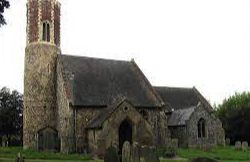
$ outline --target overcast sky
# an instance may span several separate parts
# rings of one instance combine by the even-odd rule
[[[237,92],[250,91],[250,0],[60,0],[62,5],[61,20],[61,36],[62,40],[61,47],[63,54],[69,54],[96,57],[127,60],[134,58],[136,62],[149,80],[152,85],[182,87],[195,87],[199,89],[204,96],[212,103],[221,103],[223,99]],[[6,86],[13,89],[23,92],[24,51],[26,43],[26,0],[11,0],[11,8],[5,12],[5,16],[9,25],[0,28],[0,87]]]

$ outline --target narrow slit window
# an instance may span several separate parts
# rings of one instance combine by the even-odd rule
[[[50,68],[50,64],[48,64],[48,73],[52,72],[51,71]]]
[[[46,39],[46,25],[47,24],[43,23],[43,39],[41,40],[45,41]]]
[[[50,42],[50,24],[48,22],[44,22],[42,28],[43,28],[42,35],[43,33],[42,37],[42,40],[48,42]]]
[[[48,22],[47,25],[47,41],[50,42],[50,26]]]

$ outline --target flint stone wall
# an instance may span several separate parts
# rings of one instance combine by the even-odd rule
[[[88,141],[92,141],[95,140],[96,136],[98,135],[98,131],[96,131],[92,132],[90,136],[88,138],[88,133],[86,127],[89,122],[98,114],[99,114],[102,109],[103,111],[103,108],[97,108],[99,107],[94,108],[86,107],[82,107],[80,108],[76,108],[76,142],[77,152],[87,152],[91,151],[88,149],[93,147],[92,146],[88,146]]]
[[[224,131],[221,123],[213,114],[209,113],[203,105],[201,105],[196,108],[194,113],[191,116],[189,120],[190,121],[185,122],[187,123],[187,135],[186,139],[188,139],[188,147],[193,148],[201,148],[208,149],[217,145],[225,145],[225,140]],[[202,117],[205,121],[205,137],[199,138],[198,137],[198,128],[197,126],[198,122]]]
[[[180,126],[174,126],[169,127],[169,128],[171,132],[171,138],[177,138],[179,147],[200,148],[204,149],[208,149],[217,145],[225,145],[225,140],[224,131],[222,127],[222,125],[219,119],[217,119],[214,115],[209,113],[201,104],[200,106],[198,106],[190,117],[188,121],[186,121],[186,125]],[[198,122],[202,117],[205,121],[205,132],[206,136],[202,138],[198,138]]]
[[[169,128],[171,132],[171,138],[174,139],[172,138],[178,139],[178,146],[180,147],[184,147],[184,148],[188,146],[187,135],[187,133],[186,126],[181,126],[177,127],[169,127]]]
[[[90,151],[94,151],[98,149],[98,141],[102,140],[105,144],[106,149],[107,148],[111,146],[111,145],[117,147],[115,148],[119,148],[119,132],[118,134],[120,125],[125,119],[129,120],[132,124],[132,142],[136,142],[140,145],[153,145],[154,141],[153,140],[153,130],[150,124],[146,121],[145,120],[135,108],[126,102],[124,102],[118,107],[106,121],[104,121],[102,128],[98,129],[94,129],[88,130],[88,143]],[[128,109],[123,109],[126,107]]]
[[[58,115],[57,122],[57,128],[59,132],[61,144],[61,152],[67,153],[74,152],[75,150],[75,144],[74,125],[74,110],[70,103],[71,102],[69,97],[71,92],[70,89],[71,87],[67,83],[65,80],[69,77],[64,73],[62,73],[62,66],[60,61],[58,61],[57,68],[57,105],[58,109],[57,114]]]
[[[57,116],[55,115],[57,110],[56,99],[56,63],[57,55],[61,52],[56,46],[44,43],[38,44],[31,44],[26,47],[25,62],[24,88],[24,135],[23,140],[24,144],[24,148],[28,148],[37,149],[37,145],[38,131],[46,127],[56,128],[56,120]]]

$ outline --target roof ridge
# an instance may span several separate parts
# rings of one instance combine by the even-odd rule
[[[194,109],[197,108],[197,104],[196,106],[185,107],[185,108],[173,110],[175,111],[173,112],[178,111],[186,111],[190,109]]]
[[[155,88],[160,88],[173,89],[180,89],[191,90],[194,88],[192,87],[177,87],[163,86],[152,86]]]
[[[196,96],[200,99],[201,103],[205,104],[206,107],[210,109],[208,109],[210,113],[211,112],[213,111],[213,108],[210,104],[198,90],[194,87],[193,86],[193,90]]]
[[[70,57],[80,58],[93,59],[97,60],[112,61],[125,62],[129,63],[131,61],[129,60],[122,60],[107,58],[103,58],[95,57],[87,56],[75,55],[65,54],[61,54],[61,56],[65,57],[63,56]]]
[[[107,106],[107,108],[102,111],[99,112],[93,119],[88,122],[87,127],[87,128],[89,127],[90,128],[92,124],[94,124],[98,118],[99,120],[100,118],[100,124],[104,124],[102,123],[105,122],[115,111],[118,107],[119,107],[125,102],[129,104],[134,107],[132,103],[125,97],[117,97],[119,98],[115,99],[113,103]],[[99,129],[102,126],[98,126]],[[103,114],[107,114],[105,115],[103,117]]]
[[[162,99],[161,97],[155,90],[149,81],[140,69],[134,60],[133,58],[130,62],[133,66],[131,67],[134,67],[137,72],[139,73],[139,77],[140,77],[144,80],[146,84],[151,90],[151,91],[156,98],[158,101],[159,99],[160,104],[159,102],[159,106],[164,106],[165,104],[165,103]],[[169,106],[168,104],[167,106]]]

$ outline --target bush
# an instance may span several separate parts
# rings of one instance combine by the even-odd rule
[[[237,93],[226,100],[222,101],[224,102],[216,108],[216,114],[220,119],[222,122],[224,130],[225,128],[225,133],[226,137],[230,139],[231,144],[233,144],[237,141],[248,141],[250,144],[250,132],[248,131],[250,128],[250,93],[245,92],[240,94]]]

